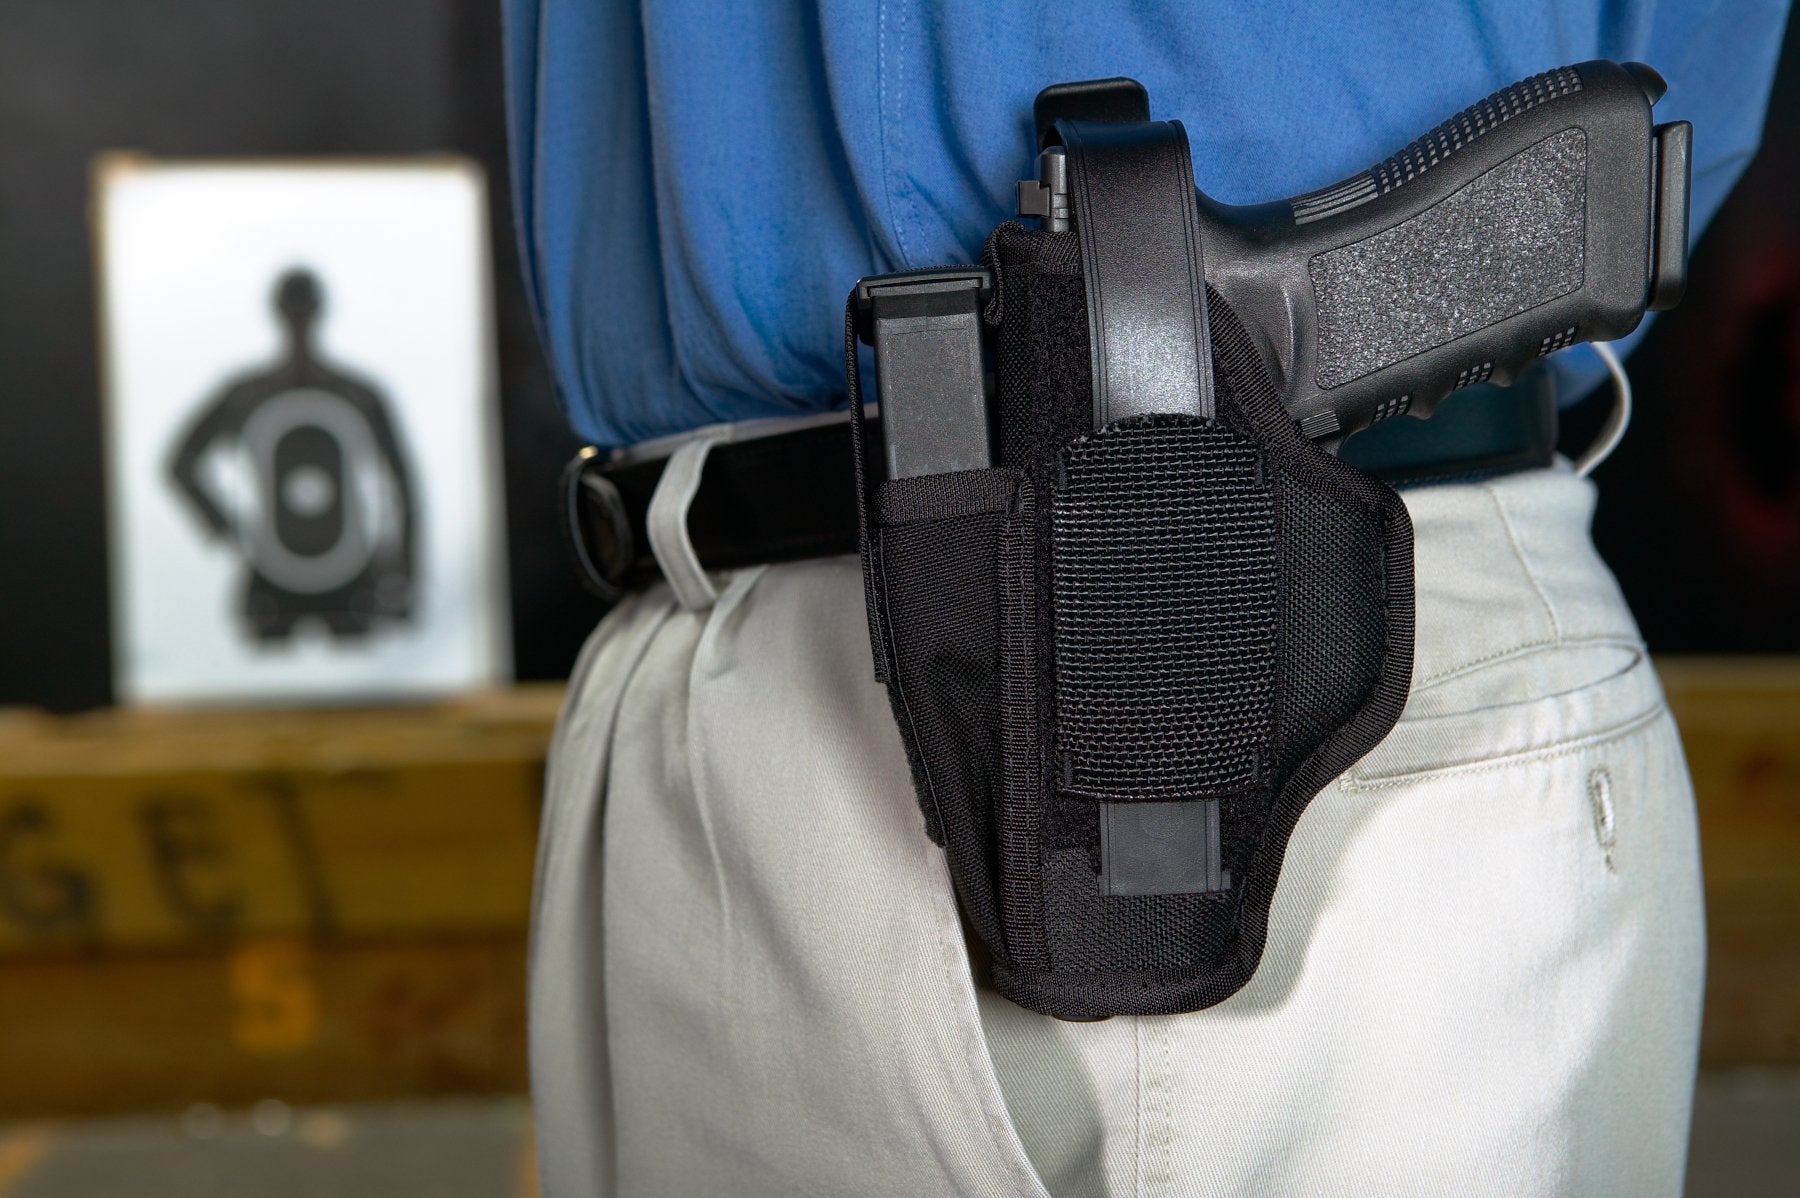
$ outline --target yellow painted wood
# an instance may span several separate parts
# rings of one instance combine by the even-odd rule
[[[174,1109],[198,1102],[240,1107],[270,1097],[299,1104],[475,1093],[523,1093],[526,1083],[524,1036],[524,936],[513,934],[343,942],[296,937],[251,937],[229,945],[170,953],[95,954],[15,960],[5,964],[0,985],[0,1120]]]
[[[1662,657],[1658,665],[1694,779],[1701,832],[1709,946],[1702,1062],[1708,1066],[1800,1065],[1800,657],[1704,658]]]
[[[453,705],[372,711],[107,713],[73,719],[14,717],[0,722],[0,958],[57,951],[170,947],[284,932],[337,936],[521,930],[526,922],[539,791],[558,689],[540,687]]]

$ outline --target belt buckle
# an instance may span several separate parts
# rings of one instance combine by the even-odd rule
[[[624,501],[616,485],[601,471],[605,460],[595,446],[583,446],[562,472],[561,487],[565,533],[585,588],[608,604],[615,603],[625,594],[627,577],[635,558],[635,545]]]

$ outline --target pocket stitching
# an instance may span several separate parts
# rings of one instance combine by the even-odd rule
[[[1339,790],[1353,793],[1385,789],[1443,777],[1476,775],[1500,771],[1523,763],[1553,760],[1626,738],[1669,714],[1666,702],[1659,699],[1652,707],[1622,723],[1591,734],[1537,748],[1518,751],[1495,758],[1430,767],[1401,774],[1360,777],[1349,771],[1339,779]]]
[[[1647,648],[1641,639],[1614,633],[1598,633],[1592,635],[1529,641],[1444,669],[1415,682],[1412,690],[1416,693],[1512,659],[1525,657],[1543,650],[1569,648],[1615,647],[1644,654]]]
[[[1551,626],[1553,643],[1562,640],[1562,627],[1555,608],[1524,551],[1510,515],[1497,487],[1491,481],[1482,483],[1482,490],[1487,494],[1498,516],[1514,556],[1543,608]]]

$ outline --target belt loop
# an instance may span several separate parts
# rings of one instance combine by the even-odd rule
[[[651,549],[678,602],[687,611],[699,611],[712,607],[719,593],[700,564],[688,532],[687,519],[690,507],[700,485],[705,463],[712,445],[731,438],[730,428],[718,427],[702,431],[673,451],[656,486],[646,515],[646,529]]]

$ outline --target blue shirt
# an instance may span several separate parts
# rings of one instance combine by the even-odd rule
[[[1124,74],[1147,84],[1155,114],[1184,120],[1200,189],[1226,203],[1268,200],[1308,191],[1365,167],[1464,106],[1522,76],[1587,59],[1644,60],[1670,81],[1656,118],[1694,122],[1693,231],[1697,235],[1754,152],[1780,40],[1787,0],[1499,0],[1334,4],[1321,0],[1115,0],[781,3],[776,0],[505,0],[510,125],[525,271],[569,418],[585,440],[616,446],[720,421],[816,411],[842,401],[841,306],[851,284],[864,274],[974,260],[989,229],[1011,214],[1015,181],[1032,172],[1031,99],[1047,83]],[[1581,395],[1600,378],[1596,356],[1582,347],[1560,355],[1565,397]]]

